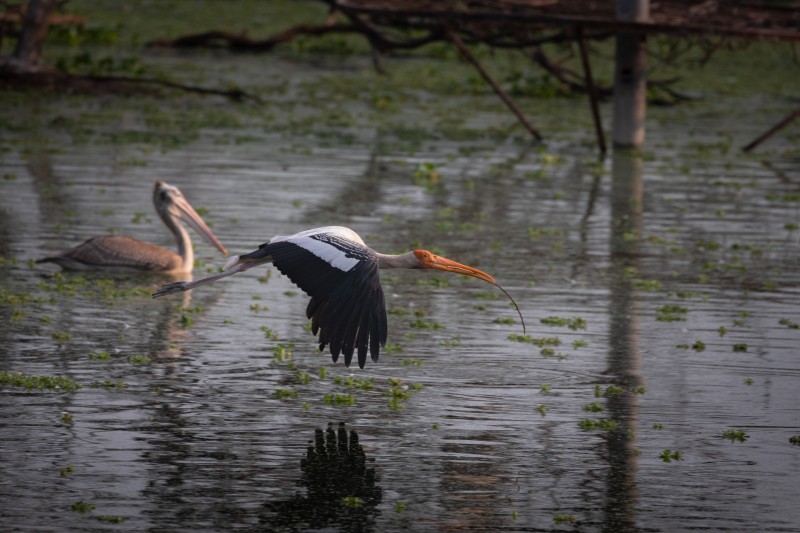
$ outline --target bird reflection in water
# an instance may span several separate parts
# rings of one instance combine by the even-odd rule
[[[305,495],[298,493],[288,500],[265,503],[260,523],[267,531],[330,528],[337,528],[348,531],[370,531],[374,529],[375,518],[380,514],[376,507],[382,500],[382,489],[377,485],[374,468],[367,468],[367,457],[359,443],[356,431],[352,430],[348,434],[344,423],[340,423],[337,431],[331,423],[325,432],[320,428],[315,431],[314,443],[308,447],[305,458],[301,460],[302,474],[298,484],[305,489]]]

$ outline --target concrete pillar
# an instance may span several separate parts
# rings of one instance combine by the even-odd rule
[[[627,33],[619,32],[616,38],[616,48],[613,115],[613,138],[615,146],[639,148],[643,145],[645,136],[646,92],[646,34]],[[616,0],[616,18],[621,21],[640,22],[649,20],[649,0]]]

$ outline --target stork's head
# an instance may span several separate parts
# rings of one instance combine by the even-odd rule
[[[441,270],[469,276],[480,279],[489,283],[497,285],[495,279],[488,274],[474,268],[437,255],[427,250],[415,250],[413,253],[420,265],[418,268]]]

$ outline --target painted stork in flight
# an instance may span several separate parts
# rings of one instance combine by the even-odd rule
[[[178,220],[185,222],[210,244],[216,247],[226,256],[227,251],[186,199],[178,188],[159,180],[155,182],[153,201],[156,211],[167,227],[176,237],[178,253],[156,245],[129,237],[111,235],[94,237],[71,249],[56,255],[39,259],[36,263],[53,262],[68,270],[95,270],[119,272],[145,272],[179,274],[192,273],[194,258],[192,243],[186,228]]]
[[[384,296],[379,277],[379,268],[436,269],[474,277],[495,285],[509,297],[522,320],[521,312],[511,296],[489,275],[479,270],[436,255],[426,250],[416,250],[398,255],[381,254],[368,247],[357,233],[347,227],[328,226],[309,230],[286,236],[277,236],[254,251],[243,255],[233,257],[226,263],[222,272],[193,281],[166,284],[153,294],[154,298],[191,289],[263,264],[273,263],[276,268],[311,297],[305,314],[311,319],[312,334],[319,334],[319,347],[321,352],[328,344],[334,362],[344,353],[344,364],[349,367],[354,355],[357,351],[359,367],[364,367],[368,350],[373,361],[377,361],[380,349],[387,342],[387,316]]]

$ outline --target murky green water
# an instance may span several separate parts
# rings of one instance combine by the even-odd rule
[[[0,526],[11,531],[138,530],[359,530],[800,531],[795,489],[800,471],[798,388],[800,221],[798,134],[796,125],[747,158],[736,151],[790,109],[779,97],[709,99],[677,109],[651,108],[645,158],[619,154],[597,164],[584,101],[522,101],[550,141],[546,146],[532,146],[492,96],[440,97],[411,90],[393,101],[382,85],[366,98],[330,87],[339,72],[368,76],[369,64],[304,65],[280,56],[269,58],[206,58],[204,63],[265,85],[286,86],[262,106],[245,107],[207,99],[5,97],[0,192],[0,372],[67,377],[81,386],[75,392],[0,385]],[[515,296],[527,320],[527,337],[503,295],[476,280],[413,272],[385,273],[384,282],[390,313],[389,349],[363,371],[332,364],[305,328],[306,297],[278,272],[252,271],[178,297],[149,299],[164,278],[66,274],[28,261],[112,231],[172,246],[149,201],[156,177],[179,186],[232,253],[249,251],[274,235],[333,223],[352,227],[374,248],[391,253],[422,245],[489,272]],[[199,276],[224,262],[198,241]],[[166,54],[150,59],[166,68],[180,59]]]

